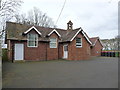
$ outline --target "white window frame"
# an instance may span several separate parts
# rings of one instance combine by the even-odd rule
[[[77,48],[81,48],[82,46],[82,38],[80,38],[81,40],[81,44],[80,42],[81,46],[77,46],[78,43],[76,41],[76,46]],[[78,39],[77,37],[76,40]]]
[[[56,47],[51,47],[51,41],[50,39],[49,47],[52,48],[57,48],[57,38],[49,38],[52,39],[56,39],[56,42],[52,42],[52,44],[56,44]]]
[[[32,34],[30,35],[36,35],[36,41],[33,42],[36,42],[36,46],[30,46],[29,43],[30,42],[29,37],[30,34],[28,34],[27,35],[27,47],[38,47],[38,34]]]

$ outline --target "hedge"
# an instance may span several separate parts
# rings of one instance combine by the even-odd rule
[[[2,59],[3,61],[7,61],[8,59],[7,54],[7,50],[8,49],[4,48],[2,50]]]

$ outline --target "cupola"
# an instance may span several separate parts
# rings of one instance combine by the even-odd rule
[[[71,19],[67,24],[67,30],[72,30],[73,28],[73,22],[72,24]]]

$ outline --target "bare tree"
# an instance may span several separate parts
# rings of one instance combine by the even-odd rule
[[[0,0],[0,39],[4,36],[5,30],[6,21],[8,21],[13,18],[18,10],[22,3],[22,1],[20,0]]]
[[[0,1],[0,9],[1,7],[1,0]]]
[[[23,14],[20,15],[19,13],[16,17],[16,22],[18,23],[27,24],[40,26],[45,27],[54,27],[55,26],[54,23],[51,18],[46,15],[46,13],[44,13],[37,8],[35,6],[32,10],[28,11],[28,12],[25,17],[25,15],[24,14],[24,18],[22,18]]]
[[[21,6],[22,1],[20,0],[1,0],[0,2],[1,2],[0,15],[1,16],[7,16],[5,15],[13,16],[18,9],[20,5]]]

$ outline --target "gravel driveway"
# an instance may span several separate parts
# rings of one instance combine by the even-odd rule
[[[95,57],[90,60],[78,61],[64,61],[66,60],[47,61],[35,62],[15,63],[7,62],[3,63],[3,88],[118,88],[118,58],[108,57]]]

